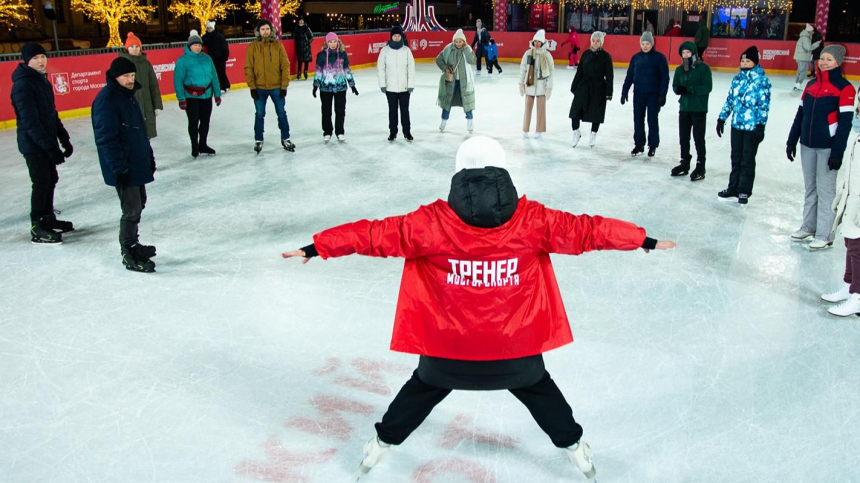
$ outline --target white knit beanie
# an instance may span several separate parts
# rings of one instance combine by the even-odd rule
[[[214,29],[216,24],[215,21],[210,21],[206,22],[206,27],[207,29],[210,28]]]
[[[506,155],[500,143],[494,139],[486,136],[473,136],[462,143],[458,149],[456,156],[456,173],[464,169],[479,169],[491,166],[505,168],[506,164]]]
[[[546,39],[545,30],[541,29],[537,31],[532,40],[532,43],[536,41],[540,41],[542,44],[546,44]]]
[[[452,40],[460,39],[464,41],[467,41],[466,37],[462,29],[458,29],[455,33]]]
[[[591,38],[597,38],[599,41],[601,46],[603,46],[605,38],[605,32],[600,31],[596,31],[591,34]]]

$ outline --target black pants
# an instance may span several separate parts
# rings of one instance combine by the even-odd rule
[[[222,60],[214,61],[216,72],[219,82],[219,86],[221,90],[226,90],[230,89],[230,83],[226,73],[226,59]]]
[[[409,110],[410,92],[404,92],[396,93],[388,91],[386,95],[388,101],[389,117],[389,130],[391,136],[396,136],[398,132],[398,109],[400,112],[400,122],[402,126],[404,134],[411,135],[411,126]]]
[[[303,61],[299,60],[298,63],[297,74],[297,78],[302,73],[307,74],[310,62],[311,61]]]
[[[31,208],[30,215],[31,221],[36,221],[46,216],[53,214],[53,204],[55,187],[59,179],[57,168],[55,164],[51,162],[47,154],[25,154],[24,156],[29,172],[30,178],[32,183],[31,200]]]
[[[732,128],[731,133],[731,171],[729,181],[728,190],[735,193],[751,195],[755,176],[755,167],[756,163],[755,159],[757,152],[758,144],[755,140],[755,135],[754,131],[743,131]]]
[[[487,59],[487,69],[490,74],[492,74],[493,70],[494,65],[500,74],[503,71],[498,62],[498,58],[491,60]]]
[[[334,131],[336,135],[341,135],[345,133],[344,129],[346,98],[346,91],[334,93],[320,91],[322,118],[322,128],[325,136],[331,136],[333,130],[331,116],[332,118],[332,103],[334,103],[335,115],[335,122]]]
[[[681,152],[681,159],[688,163],[693,159],[690,151],[691,131],[694,140],[697,154],[697,163],[705,163],[706,159],[705,129],[706,127],[706,112],[679,112],[679,132]]]
[[[571,119],[572,127],[573,130],[577,130],[580,129],[581,122],[581,118],[580,117],[576,117]],[[591,123],[591,132],[598,132],[600,124],[601,123]]]
[[[510,389],[511,393],[524,404],[540,427],[550,438],[556,447],[563,448],[570,446],[579,441],[583,432],[582,427],[574,420],[571,408],[547,371],[538,383],[524,388]],[[426,418],[435,406],[441,402],[451,391],[428,385],[419,378],[416,371],[401,389],[391,404],[380,422],[375,425],[379,439],[388,444],[401,444]]]
[[[138,242],[138,227],[147,198],[146,193],[145,186],[117,186],[116,190],[120,200],[122,213],[120,223],[119,240],[122,248],[127,248]]]
[[[482,59],[486,60],[486,55],[485,53],[480,55],[476,55],[477,71],[480,72],[481,70],[482,63]],[[489,62],[487,59],[486,61],[489,69]]]
[[[646,114],[647,118],[648,128],[647,145],[652,148],[658,148],[660,142],[658,116],[660,109],[657,93],[647,93],[637,94],[635,91],[633,97],[634,121],[634,142],[636,146],[645,146],[646,142],[645,126]]]
[[[192,147],[207,146],[207,142],[210,125],[210,120],[212,112],[212,98],[200,99],[190,97],[186,99],[186,113],[188,120],[188,131]]]

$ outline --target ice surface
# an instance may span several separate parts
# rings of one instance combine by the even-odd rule
[[[457,145],[468,137],[462,110],[455,108],[445,133],[438,132],[437,71],[433,64],[418,64],[419,80],[411,105],[416,143],[387,142],[387,107],[371,68],[355,72],[361,96],[348,95],[345,145],[322,143],[318,100],[311,97],[311,82],[292,82],[287,102],[296,154],[281,150],[271,107],[263,154],[253,156],[253,106],[246,89],[229,92],[214,113],[210,142],[218,157],[191,159],[184,114],[171,102],[158,120],[160,136],[153,142],[159,166],[141,225],[141,242],[158,245],[157,274],[130,273],[121,266],[117,239],[120,211],[115,192],[102,182],[88,117],[66,121],[76,154],[61,168],[55,206],[79,228],[59,247],[32,246],[28,241],[29,179],[12,130],[1,132],[0,253],[0,479],[4,482],[353,482],[364,443],[417,359],[387,350],[403,261],[356,257],[301,265],[278,254],[310,243],[312,234],[345,221],[403,213],[447,195]],[[860,320],[829,317],[818,296],[839,284],[845,259],[841,238],[833,250],[813,254],[788,237],[800,225],[803,194],[801,167],[784,159],[784,143],[798,101],[789,76],[775,76],[771,117],[759,156],[754,196],[746,208],[716,200],[729,172],[729,139],[715,137],[715,119],[729,86],[732,73],[716,73],[707,129],[709,162],[704,182],[668,176],[678,158],[677,99],[672,95],[661,117],[663,141],[656,158],[630,158],[633,106],[619,104],[622,69],[616,70],[615,96],[595,148],[570,148],[569,85],[574,73],[559,66],[545,140],[521,139],[522,104],[512,63],[501,78],[478,79],[476,133],[496,136],[505,147],[518,191],[557,209],[624,218],[647,228],[651,236],[678,241],[677,250],[652,254],[611,252],[553,259],[577,342],[547,354],[547,367],[569,400],[593,450],[601,482],[843,482],[860,480]],[[458,393],[445,400],[406,443],[394,449],[362,482],[550,482],[585,481],[512,396],[504,392]]]

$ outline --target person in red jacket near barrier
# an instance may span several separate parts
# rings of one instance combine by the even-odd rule
[[[360,471],[366,473],[375,466],[391,446],[401,444],[452,390],[508,390],[527,407],[540,427],[589,479],[596,475],[590,447],[581,438],[584,430],[574,419],[571,408],[545,368],[541,354],[574,341],[550,259],[550,253],[577,255],[594,250],[670,249],[676,243],[648,238],[644,229],[625,221],[553,210],[518,194],[504,165],[505,154],[498,141],[478,135],[460,145],[448,201],[438,200],[406,215],[372,221],[364,220],[335,227],[316,234],[312,245],[281,255],[285,258],[302,257],[304,264],[317,255],[325,259],[355,254],[383,257],[395,256],[406,258],[397,306],[391,350],[420,355],[418,366],[376,426],[376,434],[365,446]]]

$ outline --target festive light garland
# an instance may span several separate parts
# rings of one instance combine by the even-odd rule
[[[234,4],[220,0],[183,0],[172,3],[168,10],[173,13],[179,16],[184,15],[188,15],[196,19],[200,22],[200,33],[205,32],[205,24],[210,20],[215,20],[225,18],[228,12],[237,8]]]
[[[29,21],[30,19],[28,15],[31,5],[23,0],[0,0],[0,25],[5,25],[11,30],[13,25]]]
[[[71,9],[83,13],[96,22],[104,23],[108,25],[110,35],[107,47],[119,47],[123,45],[119,32],[119,22],[141,22],[146,21],[149,13],[157,9],[152,6],[141,6],[137,0],[71,0]]]
[[[301,6],[302,2],[301,0],[280,0],[279,4],[280,16],[282,17],[296,14]],[[249,0],[247,4],[245,5],[244,10],[257,16],[259,16],[261,10],[261,6],[259,0]]]
[[[755,10],[787,12],[791,10],[793,4],[793,0],[715,0],[711,1],[705,0],[657,0],[657,4],[660,9],[676,8],[688,12],[698,12],[707,11],[709,7],[745,8]],[[510,0],[511,3],[526,5],[546,5],[558,2],[559,9],[563,10],[565,5],[569,4],[575,8],[585,7],[594,8],[606,8],[630,6],[634,9],[649,9],[653,4],[653,0]],[[492,0],[493,9],[496,5],[496,1]]]

